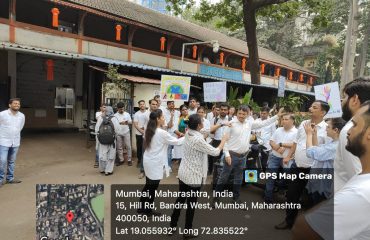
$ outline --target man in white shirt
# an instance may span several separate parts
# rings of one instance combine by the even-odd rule
[[[128,157],[128,166],[132,166],[132,155],[131,140],[129,124],[130,125],[132,124],[132,120],[130,114],[124,111],[124,104],[123,102],[119,102],[118,104],[117,102],[117,112],[115,113],[115,117],[117,118],[120,125],[119,129],[116,130],[117,148],[117,152],[119,159],[119,165],[123,164],[124,162],[124,156],[123,151],[124,147],[126,148]]]
[[[189,103],[188,114],[189,116],[193,114],[196,114],[197,112],[197,102],[196,98],[192,97],[191,99],[190,97]]]
[[[228,181],[232,171],[234,172],[233,189],[233,201],[238,202],[240,194],[240,190],[243,179],[243,171],[245,167],[246,161],[246,156],[249,150],[250,142],[251,130],[256,129],[269,125],[277,120],[282,114],[283,109],[280,109],[279,113],[275,116],[263,121],[257,121],[252,123],[246,119],[249,114],[250,108],[247,106],[243,105],[238,108],[237,117],[229,122],[230,127],[226,127],[224,134],[228,134],[230,137],[226,143],[224,147],[224,164],[220,175],[217,182],[216,189],[217,192],[221,192]],[[219,200],[216,197],[215,202]],[[222,113],[222,106],[221,111]]]
[[[212,146],[215,147],[219,146],[220,143],[223,135],[223,133],[225,126],[229,126],[229,121],[233,120],[232,119],[228,117],[229,108],[229,104],[223,103],[215,107],[220,109],[220,111],[219,116],[214,117],[211,121],[211,124],[210,133],[213,134],[213,139],[211,143]],[[211,175],[213,171],[214,165],[214,164],[219,162],[222,154],[221,152],[220,155],[215,157],[213,156],[209,156],[208,174]],[[213,180],[216,181],[216,179]]]
[[[149,107],[148,111],[145,112],[145,120],[143,124],[144,129],[143,132],[143,138],[145,138],[145,131],[147,127],[147,125],[149,121],[150,113],[158,109],[158,101],[154,99],[150,99],[152,100],[149,100]],[[140,170],[139,179],[141,179],[145,177],[144,169],[143,165],[143,161],[141,161]],[[166,126],[166,123],[165,124]]]
[[[305,240],[326,239],[344,240],[351,239],[370,239],[370,224],[369,220],[370,204],[370,148],[367,146],[370,146],[370,101],[366,101],[351,120],[352,126],[347,133],[347,140],[346,150],[355,156],[359,158],[362,168],[361,172],[350,179],[339,191],[335,193],[334,198],[322,204],[303,215],[298,218],[293,228],[293,239]]]
[[[293,175],[298,176],[295,180],[290,182],[288,185],[287,200],[288,203],[299,204],[300,197],[307,184],[307,179],[298,178],[299,174],[310,174],[310,169],[314,161],[312,158],[307,157],[306,150],[306,133],[304,127],[305,124],[309,124],[317,129],[318,144],[323,144],[329,141],[328,140],[326,129],[327,124],[324,120],[324,116],[326,115],[330,108],[330,106],[326,102],[319,100],[314,101],[309,109],[309,112],[311,116],[311,120],[306,120],[301,123],[298,129],[297,136],[292,147],[289,152],[288,156],[283,158],[283,163],[287,165],[292,158],[294,153],[294,161],[292,165],[290,170]],[[295,220],[298,213],[298,209],[286,209],[286,217],[284,221],[279,224],[274,227],[279,230],[290,229],[293,225]]]
[[[162,110],[163,113],[167,112],[166,111],[166,107],[162,105],[162,101],[161,100],[160,95],[155,95],[153,99],[157,101],[158,105],[157,105],[158,107],[157,108]]]
[[[274,173],[278,173],[280,167],[283,167],[283,158],[287,156],[291,147],[292,147],[298,131],[294,124],[295,119],[294,114],[283,114],[281,122],[283,127],[278,128],[273,134],[269,142],[272,149],[268,161],[267,172],[272,174]],[[265,202],[269,203],[273,202],[273,193],[275,181],[273,178],[269,178],[266,183],[265,194]]]
[[[167,131],[174,137],[178,137],[175,132],[177,129],[177,127],[178,119],[180,115],[179,111],[175,110],[175,106],[174,101],[167,101],[167,108],[164,113],[165,119],[167,123]],[[169,145],[168,148],[168,166],[170,167],[170,171],[171,171],[172,165],[172,151],[174,147],[173,145]]]
[[[139,107],[140,110],[135,113],[134,115],[134,119],[133,124],[135,128],[136,143],[137,153],[138,163],[137,161],[137,166],[140,166],[142,161],[143,153],[143,141],[144,129],[144,125],[146,121],[146,114],[145,101],[141,99],[138,103]]]
[[[100,111],[96,112],[95,115],[95,119],[97,120],[105,113],[106,109],[106,104],[102,104],[100,107]]]
[[[11,184],[21,183],[21,181],[14,178],[15,163],[17,154],[20,144],[20,133],[24,126],[25,122],[25,117],[23,113],[19,112],[20,106],[20,98],[14,98],[9,100],[9,109],[4,111],[0,112],[0,188],[3,184],[4,178],[6,179],[6,183]]]
[[[266,149],[263,151],[261,151],[261,157],[262,167],[264,171],[266,168],[268,158],[271,151],[270,140],[272,136],[276,130],[276,122],[275,122],[269,125],[255,130],[255,132],[258,138],[259,138],[263,141],[263,145]],[[261,118],[260,118],[255,121],[263,121],[268,119],[270,112],[270,108],[268,107],[263,107],[260,112],[260,114]]]
[[[340,134],[338,146],[334,163],[334,192],[335,192],[341,189],[347,181],[360,172],[361,172],[361,165],[359,159],[355,156],[346,150],[345,146],[347,145],[347,131],[351,128],[353,124],[350,120],[357,112],[359,109],[361,104],[370,99],[370,78],[359,78],[347,84],[344,88],[343,92],[344,98],[342,101],[342,107],[343,113],[342,118],[348,122],[341,131]]]

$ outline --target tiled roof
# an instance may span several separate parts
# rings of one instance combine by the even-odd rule
[[[158,12],[134,3],[126,0],[64,0],[61,2],[68,2],[87,7],[130,20],[164,30],[192,38],[195,40],[205,41],[214,40],[218,40],[221,47],[235,51],[244,54],[248,54],[248,48],[246,42],[226,35],[219,32],[208,29],[181,19]],[[316,75],[315,73],[285,58],[270,50],[259,47],[259,54],[260,60],[274,63],[284,67],[305,72],[309,74]],[[58,2],[58,0],[53,1]]]

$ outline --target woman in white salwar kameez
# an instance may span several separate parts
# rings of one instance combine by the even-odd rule
[[[178,138],[174,137],[168,132],[160,128],[165,124],[165,119],[162,110],[158,109],[150,113],[150,117],[145,133],[144,143],[144,147],[145,151],[143,157],[143,163],[144,169],[146,176],[146,183],[142,192],[149,192],[149,197],[142,197],[140,200],[142,208],[138,209],[138,213],[150,215],[157,215],[158,213],[154,212],[149,206],[154,202],[155,194],[155,190],[157,190],[161,179],[163,179],[164,173],[168,178],[169,174],[169,170],[167,154],[169,145],[173,145],[177,146],[182,144],[185,138]]]
[[[116,156],[116,142],[115,140],[113,144],[108,145],[102,144],[97,141],[98,143],[99,169],[100,173],[105,173],[106,176],[113,174],[114,165]],[[99,133],[99,129],[104,120],[108,120],[110,117],[114,127],[114,129],[118,129],[120,126],[118,120],[114,115],[113,109],[111,106],[107,106],[106,109],[105,116],[99,118],[95,128],[95,132]]]

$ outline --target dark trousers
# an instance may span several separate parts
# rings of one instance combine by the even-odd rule
[[[311,202],[310,203],[311,206],[309,207],[313,207],[318,204],[322,202],[323,201],[327,200],[327,199],[324,194],[322,194],[316,191],[316,192],[309,194]]]
[[[146,213],[150,213],[154,210],[149,207],[154,201],[155,197],[155,192],[158,188],[160,181],[161,180],[152,180],[147,177],[146,178],[146,183],[142,191],[143,192],[149,192],[149,197],[142,197],[140,198],[141,206],[141,212]]]
[[[266,151],[261,151],[261,161],[262,167],[261,165],[263,172],[266,172],[266,169],[269,156],[270,151],[264,152]]]
[[[178,197],[176,201],[176,203],[184,204],[186,200],[187,202],[187,206],[185,224],[185,229],[192,229],[192,224],[194,216],[195,210],[196,209],[191,207],[192,204],[197,203],[197,197],[195,196],[192,196],[187,198],[185,197]],[[196,194],[195,192],[199,192],[200,191],[200,187],[192,187],[179,180],[179,191],[187,193],[188,192],[193,191],[194,195]],[[178,208],[175,208],[172,214],[170,226],[173,227],[177,227],[177,223],[180,216],[181,210],[182,207]]]
[[[211,174],[212,174],[213,170],[214,163],[218,162],[218,160],[219,162],[222,155],[222,151],[221,151],[219,156],[208,156],[208,173]],[[221,141],[219,140],[212,140],[211,145],[216,148],[218,147]]]
[[[303,179],[299,179],[299,173],[303,173],[306,174],[310,173],[310,168],[303,168],[297,167],[295,163],[293,163],[291,167],[291,173],[297,176],[296,180],[288,182],[287,201],[289,203],[299,203],[300,198],[307,184],[308,180]],[[288,225],[292,226],[294,223],[298,213],[298,209],[287,209],[286,212],[286,219],[285,219]]]
[[[143,136],[141,135],[136,135],[136,142],[137,152],[138,164],[140,164],[142,160],[143,156]]]

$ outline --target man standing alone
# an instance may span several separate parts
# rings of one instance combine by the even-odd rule
[[[7,167],[6,179],[6,183],[12,184],[17,183],[21,183],[21,181],[14,178],[14,172],[16,156],[20,145],[20,133],[24,126],[25,121],[25,117],[23,113],[19,112],[20,106],[20,98],[14,98],[9,100],[9,109],[4,111],[0,112],[0,188],[3,184],[3,182],[5,175],[5,170]]]

